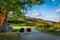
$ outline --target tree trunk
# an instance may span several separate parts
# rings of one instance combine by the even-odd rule
[[[0,17],[1,15],[0,20],[0,25],[2,30],[8,32],[9,32],[9,28],[8,28],[6,19],[7,17],[7,12],[3,13],[5,12],[0,12]]]
[[[42,28],[42,30],[45,30],[45,23],[43,23]]]
[[[2,28],[5,32],[9,32],[9,27],[8,29],[7,23],[8,22],[4,21],[2,27]]]

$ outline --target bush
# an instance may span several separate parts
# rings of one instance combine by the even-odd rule
[[[0,33],[0,40],[19,40],[19,36],[15,33],[11,32],[6,32],[8,33]]]
[[[44,26],[47,28],[50,28],[52,26],[48,24]]]

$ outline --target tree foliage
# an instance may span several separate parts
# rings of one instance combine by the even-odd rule
[[[3,14],[1,13],[6,14],[4,16],[6,17],[2,20],[4,21],[5,21],[7,17],[8,13],[12,11],[14,14],[18,14],[16,15],[18,16],[22,14],[22,10],[21,12],[22,8],[23,10],[27,10],[28,6],[29,7],[31,8],[33,4],[42,4],[43,2],[43,0],[0,0],[0,14]],[[1,19],[0,22],[2,23],[4,22],[1,22]],[[4,20],[4,19],[5,19],[5,20]]]
[[[9,11],[14,11],[12,12],[17,13],[21,11],[21,9],[25,8],[26,9],[26,5],[29,5],[27,7],[30,7],[34,4],[42,4],[43,2],[43,0],[0,0],[0,11],[6,10]]]
[[[23,15],[23,13],[21,11],[22,9],[27,10],[28,7],[30,7],[31,9],[32,5],[37,4],[42,4],[43,2],[43,0],[0,0],[0,11],[4,12],[3,13],[7,13],[8,11],[8,13],[12,11],[14,13],[16,13],[12,15],[16,18],[22,17]],[[6,14],[6,15],[7,15],[8,14]],[[11,17],[10,16],[10,18],[11,18]]]

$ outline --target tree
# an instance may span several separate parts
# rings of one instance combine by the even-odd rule
[[[0,26],[3,27],[6,31],[9,31],[9,30],[8,28],[7,25],[6,25],[7,23],[6,23],[6,18],[7,18],[7,16],[9,14],[9,12],[11,12],[12,11],[13,13],[19,13],[20,14],[21,10],[23,9],[23,10],[27,10],[27,7],[30,7],[31,8],[33,4],[42,4],[43,3],[43,0],[0,0],[0,15],[2,16],[0,17],[1,20],[0,20],[0,23],[1,25]],[[26,6],[28,6],[26,7]],[[2,21],[3,20],[3,21]]]

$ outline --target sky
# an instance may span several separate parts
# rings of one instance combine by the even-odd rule
[[[60,21],[60,0],[44,0],[44,3],[40,5],[33,5],[31,9],[29,10],[27,10],[26,16],[29,16],[35,18],[39,18],[44,20],[55,21],[57,22]]]

